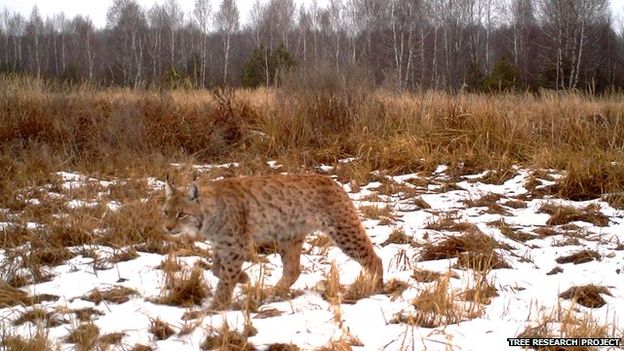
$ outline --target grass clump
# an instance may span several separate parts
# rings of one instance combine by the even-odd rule
[[[583,306],[591,308],[598,308],[603,306],[607,303],[601,295],[603,295],[613,296],[606,287],[591,284],[587,285],[579,286],[574,286],[561,293],[559,297],[572,300]]]
[[[108,289],[100,290],[95,289],[90,292],[85,296],[82,299],[93,302],[98,305],[103,301],[110,303],[121,304],[129,301],[131,296],[139,295],[137,290],[122,286],[114,286]]]
[[[600,260],[601,258],[600,254],[592,250],[582,250],[572,254],[564,256],[559,257],[555,259],[556,262],[561,264],[568,263],[580,264],[596,260]]]
[[[248,342],[247,337],[235,330],[231,329],[225,320],[219,329],[210,329],[209,331],[210,335],[204,340],[200,346],[200,350],[239,351],[252,351],[257,349],[252,344]]]
[[[603,227],[609,225],[609,218],[600,212],[600,206],[593,204],[591,204],[582,209],[580,209],[570,206],[561,206],[547,203],[540,207],[539,212],[551,215],[551,217],[547,222],[548,225],[557,225],[566,224],[575,221],[581,221],[594,224],[594,225]]]
[[[92,350],[96,347],[98,338],[100,333],[99,328],[95,324],[91,323],[84,323],[79,325],[73,330],[70,333],[66,338],[66,342],[75,344],[76,350],[79,351],[87,351]]]
[[[209,289],[203,277],[203,268],[196,266],[189,271],[184,269],[181,273],[167,274],[165,281],[165,286],[166,292],[161,298],[157,299],[158,303],[166,304],[176,306],[180,306],[189,307],[195,305],[201,304],[202,300],[206,298],[209,294]]]
[[[167,323],[158,318],[151,321],[150,332],[154,335],[157,340],[164,340],[175,334],[175,332],[171,326]]]

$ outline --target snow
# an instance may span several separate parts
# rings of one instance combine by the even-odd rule
[[[353,304],[332,305],[321,297],[319,285],[334,261],[339,269],[341,284],[351,284],[359,274],[360,266],[332,245],[324,254],[320,248],[305,244],[306,255],[302,256],[302,274],[291,289],[303,291],[301,295],[290,300],[267,303],[251,316],[253,325],[259,332],[248,340],[261,350],[273,343],[293,343],[305,350],[317,348],[349,335],[359,339],[364,346],[353,346],[353,350],[482,350],[486,344],[489,349],[507,350],[507,338],[516,336],[528,326],[537,324],[542,316],[561,307],[575,309],[579,314],[588,313],[599,322],[609,326],[609,332],[624,327],[624,278],[624,251],[615,249],[624,239],[623,213],[600,200],[577,202],[553,198],[526,200],[526,208],[506,208],[508,214],[488,214],[483,207],[469,208],[464,202],[492,193],[503,196],[498,203],[530,192],[523,186],[532,172],[519,167],[512,178],[499,185],[480,182],[487,173],[463,176],[456,184],[458,189],[442,193],[435,191],[450,178],[447,165],[440,165],[429,177],[429,186],[424,188],[411,185],[407,180],[424,176],[409,174],[387,178],[399,184],[418,189],[418,196],[431,206],[426,210],[409,204],[413,197],[379,194],[379,202],[362,200],[375,193],[381,182],[371,182],[350,195],[356,205],[391,206],[398,220],[390,225],[381,225],[378,220],[362,219],[384,265],[386,282],[395,278],[407,283],[409,288],[396,298],[381,294],[362,299]],[[153,303],[163,292],[164,272],[156,268],[167,256],[138,251],[138,258],[109,265],[110,269],[94,270],[94,259],[79,255],[52,269],[54,279],[20,288],[31,294],[52,294],[60,297],[56,302],[42,302],[39,307],[58,311],[92,307],[104,314],[93,318],[101,333],[124,332],[122,346],[129,349],[138,343],[149,345],[155,350],[197,350],[211,328],[219,328],[225,319],[230,327],[242,331],[244,321],[243,312],[231,310],[204,316],[197,328],[187,335],[175,335],[166,340],[156,340],[149,331],[151,321],[158,318],[170,324],[177,333],[185,324],[181,316],[190,309]],[[411,302],[420,292],[436,283],[419,283],[410,277],[414,267],[442,273],[453,272],[459,276],[449,280],[452,291],[459,292],[474,284],[475,272],[454,267],[455,259],[420,261],[422,244],[460,233],[427,229],[427,224],[452,213],[457,222],[469,222],[494,239],[512,248],[497,250],[512,267],[492,270],[486,277],[499,291],[480,316],[454,324],[432,328],[389,323],[397,313],[414,313]],[[590,204],[598,204],[601,213],[609,217],[609,225],[601,228],[585,222],[573,222],[589,235],[577,238],[579,244],[557,246],[565,238],[562,234],[519,242],[506,237],[488,223],[501,219],[516,230],[528,233],[546,225],[550,215],[537,212],[544,203],[572,206],[582,208]],[[599,308],[587,308],[557,297],[572,285],[594,284],[608,287],[612,296],[602,295],[608,304]],[[275,284],[281,275],[281,260],[277,254],[266,256],[268,262],[261,264],[245,263],[244,268],[252,280],[263,279],[268,286]],[[139,294],[120,304],[103,302],[98,305],[81,298],[93,290],[112,287],[121,286],[135,289]],[[89,182],[96,182],[105,188],[124,180],[100,180],[74,172],[58,172],[62,188],[68,190],[80,188]],[[18,327],[11,324],[27,307],[0,307],[1,329],[25,335],[34,330],[31,322]],[[50,191],[47,197],[64,197],[68,209],[96,205],[102,201],[113,212],[123,207],[123,202],[107,200],[106,194],[93,199],[67,198]],[[599,253],[602,259],[581,264],[556,264],[555,258],[589,248]],[[62,345],[62,349],[73,349],[63,338],[80,322],[65,314],[72,322],[49,329],[49,337]],[[415,247],[405,244],[382,245],[394,229],[401,229],[418,243]],[[102,257],[110,257],[115,250],[104,246],[88,245]],[[221,167],[239,167],[236,163],[220,165],[197,165],[192,167],[201,172]],[[280,315],[268,318],[253,318],[267,308],[281,311]],[[210,270],[202,273],[211,290],[219,282]],[[147,177],[146,184],[156,191],[161,191],[164,181]],[[184,266],[190,267],[201,257],[179,257]],[[4,217],[0,225],[0,232],[17,224]],[[211,301],[210,297],[192,310],[205,310]],[[545,274],[558,266],[564,269],[562,273],[551,275]],[[245,299],[240,286],[235,291],[235,299]],[[554,170],[545,170],[555,180],[562,175]],[[27,229],[41,229],[41,224],[28,222]],[[27,202],[38,206],[43,200],[32,198]],[[199,248],[210,248],[210,243],[196,243]],[[408,260],[400,262],[397,258],[402,251]],[[332,172],[334,167],[324,166],[320,170]],[[542,187],[555,183],[542,179]],[[276,162],[270,162],[270,168],[281,168]],[[5,260],[5,251],[0,249],[0,259]],[[350,191],[350,185],[344,184],[345,190]]]

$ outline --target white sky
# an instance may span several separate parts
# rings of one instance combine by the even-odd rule
[[[94,0],[90,1],[80,0],[0,0],[0,10],[7,8],[12,12],[21,12],[26,18],[29,16],[34,5],[36,4],[43,18],[59,13],[64,12],[67,17],[71,18],[78,14],[89,16],[96,27],[103,27],[106,23],[106,13],[113,1],[111,0]],[[252,0],[236,0],[241,14],[241,22],[245,23],[248,17],[248,14],[253,2]],[[623,17],[624,11],[624,0],[610,0],[612,9],[618,16]],[[194,0],[178,0],[183,9],[187,14],[191,12],[193,8]],[[147,0],[137,0],[145,8],[149,8],[155,3],[162,3],[165,1]],[[213,11],[216,9],[221,0],[212,0]],[[310,0],[298,0],[297,3],[304,3],[311,2]],[[327,2],[320,0],[320,4]]]

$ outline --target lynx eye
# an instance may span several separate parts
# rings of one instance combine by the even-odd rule
[[[176,216],[177,219],[183,219],[189,216],[189,214],[182,212],[178,212]]]

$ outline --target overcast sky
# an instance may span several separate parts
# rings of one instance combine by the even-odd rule
[[[0,0],[0,9],[7,8],[12,12],[19,11],[27,18],[30,14],[34,5],[37,5],[42,17],[46,17],[63,12],[70,18],[78,14],[89,16],[96,27],[103,27],[106,23],[106,12],[114,0],[94,0],[90,1],[80,0]],[[254,0],[237,0],[243,24],[247,20],[249,11]],[[624,0],[610,0],[613,12],[620,16],[624,11]],[[194,0],[178,0],[186,14],[190,13],[193,8]],[[155,3],[162,3],[165,1],[147,0],[137,0],[145,8],[149,8]],[[212,0],[213,11],[218,6],[219,0]],[[310,0],[300,0],[296,2],[302,3],[311,2]],[[320,0],[320,4],[327,2]]]

